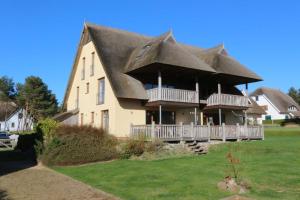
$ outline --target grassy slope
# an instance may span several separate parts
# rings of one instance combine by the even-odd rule
[[[126,199],[134,200],[135,199],[216,199],[230,195],[219,191],[216,187],[217,182],[221,180],[226,174],[226,160],[225,156],[228,151],[229,145],[220,145],[212,150],[208,155],[178,158],[154,161],[137,161],[125,160],[94,164],[76,167],[57,167],[56,170],[88,184]],[[248,196],[258,199],[300,199],[300,129],[278,129],[266,129],[266,141],[259,141],[236,143],[232,144],[239,149],[238,154],[241,159],[241,175],[251,183],[252,188]]]

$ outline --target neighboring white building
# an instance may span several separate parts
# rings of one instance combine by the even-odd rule
[[[285,119],[296,118],[300,117],[300,106],[288,95],[280,91],[280,90],[262,87],[256,90],[250,95],[254,101],[266,111],[266,114],[262,115],[262,118],[257,120],[272,120]]]
[[[2,119],[2,121],[0,121],[0,131],[10,131],[12,132],[17,131],[21,131],[32,130],[33,128],[33,121],[31,117],[27,117],[24,109],[16,109],[15,111],[9,114],[6,120]]]

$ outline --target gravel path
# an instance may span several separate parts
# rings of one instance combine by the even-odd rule
[[[114,200],[118,199],[114,197],[97,189],[91,187],[85,184],[47,168],[39,165],[31,167],[30,166],[26,167],[27,163],[13,162],[5,162],[7,163],[0,162],[0,200],[4,199],[15,200],[86,200]],[[11,173],[13,166],[23,166],[23,168],[14,170]]]

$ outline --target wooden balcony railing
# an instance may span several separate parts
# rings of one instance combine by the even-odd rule
[[[147,94],[149,98],[149,102],[158,101],[167,101],[174,102],[193,103],[199,103],[198,96],[198,92],[190,90],[186,90],[170,88],[160,88],[162,89],[156,88],[151,89],[147,90]]]
[[[130,136],[134,138],[143,138],[147,140],[159,139],[163,141],[188,141],[195,140],[199,141],[220,140],[224,141],[229,140],[255,139],[264,139],[264,130],[263,126],[252,126],[226,125],[224,124],[220,126],[198,125],[184,125],[180,124],[172,125],[159,125],[153,124],[151,125],[131,125],[130,132]]]
[[[249,106],[248,102],[248,98],[244,96],[237,95],[223,94],[215,94],[217,93],[213,94],[207,99],[207,106],[219,106],[217,105],[232,106],[247,107]]]

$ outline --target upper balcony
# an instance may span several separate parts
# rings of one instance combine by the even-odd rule
[[[248,98],[249,97],[238,95],[225,94],[221,93],[222,94],[213,93],[207,100],[207,107],[217,107],[221,106],[228,107],[249,107]]]
[[[194,105],[197,104],[206,104],[206,108],[224,107],[239,108],[244,108],[249,106],[247,97],[239,95],[223,94],[224,93],[219,94],[215,93],[209,96],[207,100],[199,100],[199,95],[197,91],[180,89],[168,88],[152,88],[154,89],[149,89],[147,90],[147,94],[149,98],[148,103],[161,101],[166,102],[181,103]]]
[[[149,98],[149,102],[161,101],[172,102],[185,103],[198,104],[199,102],[199,96],[197,91],[189,90],[178,89],[170,88],[152,88],[154,89],[149,89],[147,90],[147,94]]]

